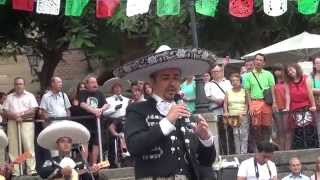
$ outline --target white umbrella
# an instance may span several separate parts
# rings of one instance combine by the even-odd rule
[[[303,61],[308,60],[309,57],[315,55],[320,54],[320,35],[316,34],[312,34],[307,32],[303,32],[303,33],[297,35],[290,38],[269,46],[265,48],[258,50],[243,56],[242,58],[246,59],[251,58],[258,53],[261,53],[266,55],[267,59],[267,63],[270,64],[277,62],[278,63],[283,63]]]

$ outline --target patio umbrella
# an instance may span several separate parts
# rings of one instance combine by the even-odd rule
[[[309,60],[307,59],[311,56],[312,56],[320,54],[320,35],[316,34],[312,34],[307,32],[303,32],[303,33],[297,35],[290,38],[269,46],[259,50],[253,52],[246,55],[242,56],[242,58],[246,59],[254,57],[257,53],[261,53],[266,55],[267,60],[267,64],[280,63],[285,63],[303,61]]]

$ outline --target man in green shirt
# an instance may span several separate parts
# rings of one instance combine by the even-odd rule
[[[262,54],[256,54],[254,60],[254,68],[252,72],[248,73],[244,79],[244,88],[246,88],[249,105],[249,111],[251,118],[251,124],[253,127],[253,137],[252,139],[257,142],[253,142],[253,147],[255,147],[256,143],[266,140],[268,141],[271,135],[272,115],[272,109],[271,105],[266,104],[263,98],[264,98],[263,91],[270,88],[272,89],[273,100],[274,98],[274,89],[275,81],[272,73],[268,71],[263,69],[265,62],[265,56]],[[275,107],[275,102],[274,105]]]

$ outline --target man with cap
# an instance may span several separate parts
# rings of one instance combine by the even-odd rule
[[[45,161],[41,168],[39,173],[42,178],[49,179],[65,178],[78,179],[78,171],[85,168],[84,160],[76,160],[72,159],[71,154],[72,144],[83,144],[88,142],[90,138],[90,132],[82,125],[76,122],[64,120],[51,124],[42,131],[39,135],[37,139],[38,144],[42,147],[49,150],[58,150],[59,155]],[[90,179],[89,173],[86,173],[81,176],[85,180]]]
[[[186,107],[177,96],[179,90],[181,78],[206,72],[209,68],[209,61],[214,59],[214,55],[208,51],[199,49],[171,49],[167,46],[161,46],[156,53],[128,63],[116,70],[114,74],[124,79],[137,80],[150,80],[153,90],[152,98],[142,102],[134,103],[128,106],[126,116],[125,133],[129,152],[135,158],[135,177],[139,180],[146,180],[173,179],[186,180],[213,179],[202,173],[205,169],[210,171],[212,163],[215,159],[215,150],[212,136],[208,129],[208,125],[205,119],[200,115],[196,117],[196,123],[189,123],[188,118],[191,114]],[[173,101],[175,96],[177,101]]]
[[[107,110],[103,112],[104,117],[106,117],[108,121],[107,124],[108,130],[111,134],[109,146],[109,158],[111,162],[111,166],[115,166],[114,161],[115,163],[115,148],[114,150],[115,145],[114,141],[116,137],[124,139],[123,132],[123,124],[127,106],[128,106],[129,102],[129,98],[123,96],[122,94],[123,90],[127,89],[129,85],[129,82],[116,77],[110,79],[104,83],[103,87],[105,87],[107,91],[112,93],[112,95],[111,96],[106,98],[106,102],[111,105],[110,106]],[[126,149],[125,144],[122,155],[125,156],[129,156],[129,155]]]

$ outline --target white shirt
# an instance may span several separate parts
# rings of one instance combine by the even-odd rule
[[[63,92],[64,97],[63,99],[62,92],[60,92],[55,94],[51,91],[48,91],[47,93],[43,95],[42,100],[41,98],[40,108],[45,110],[48,114],[49,117],[64,117],[68,116],[66,109],[69,109],[71,106],[70,102],[66,94],[64,93]]]
[[[232,89],[232,86],[229,80],[224,79],[220,81],[215,81],[213,82],[211,81],[205,84],[205,92],[206,96],[210,98],[210,99],[219,100],[224,100],[225,95],[226,94],[222,92],[225,91],[224,92],[230,91],[228,90]],[[220,108],[215,110],[214,113],[220,115],[224,114],[223,113],[223,107]],[[219,106],[219,105],[213,102],[210,104],[210,108],[214,108]],[[217,86],[217,83],[223,90],[223,91]]]
[[[254,157],[248,159],[243,161],[240,165],[238,171],[238,177],[246,177],[246,180],[270,180],[272,177],[275,177],[277,176],[277,170],[275,165],[272,161],[268,161],[265,164],[261,165],[258,162],[257,165],[259,174],[259,178],[257,179],[256,176],[256,172],[254,160]],[[268,167],[268,165],[271,173],[271,178],[269,172]]]
[[[170,110],[172,106],[176,104],[174,101],[169,102],[164,100],[160,97],[157,95],[153,94],[152,97],[156,100],[157,104],[156,107],[159,112],[164,116],[166,116]],[[171,132],[176,130],[176,127],[166,118],[162,118],[159,123],[161,130],[165,136],[169,135]],[[203,140],[199,138],[200,142],[206,147],[209,147],[213,145],[213,137],[212,134],[208,140]]]
[[[16,113],[22,112],[30,109],[38,107],[38,104],[34,96],[34,95],[27,91],[25,91],[20,95],[19,96],[14,92],[8,95],[4,103],[3,108],[4,110]]]
[[[290,174],[283,178],[281,179],[284,180],[310,180],[310,177],[306,176],[305,175],[301,173],[297,176],[294,176],[291,172]]]
[[[126,109],[129,103],[130,99],[125,97],[121,95],[112,95],[114,96],[107,97],[106,100],[109,105],[110,103],[110,107],[103,113],[104,116],[108,116],[112,118],[117,118],[124,117],[126,114]],[[122,104],[122,107],[120,109],[116,110],[115,109],[116,106]]]

